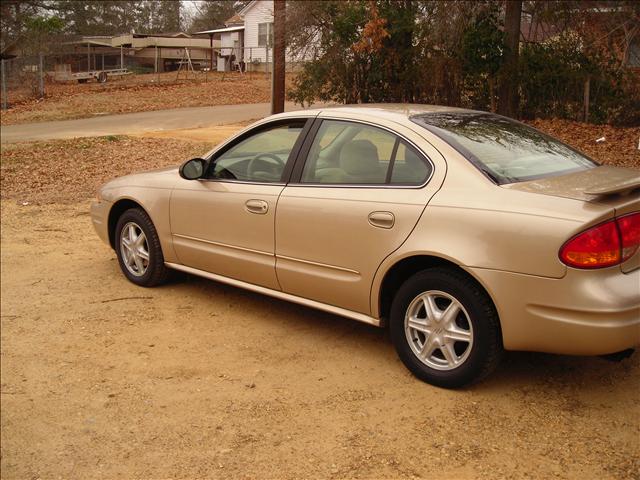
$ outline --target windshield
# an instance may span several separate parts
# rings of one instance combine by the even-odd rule
[[[411,117],[412,121],[424,127],[444,140],[499,184],[512,183],[559,175],[589,169],[598,165],[592,160],[557,140],[521,123],[494,114],[479,112],[436,112]]]

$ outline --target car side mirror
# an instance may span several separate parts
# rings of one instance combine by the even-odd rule
[[[179,173],[182,178],[189,180],[196,180],[202,178],[205,172],[207,163],[204,159],[200,158],[193,158],[183,163],[179,169]]]

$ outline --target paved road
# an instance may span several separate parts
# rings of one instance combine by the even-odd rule
[[[226,105],[218,106],[185,108],[116,115],[112,115],[82,119],[1,126],[1,143],[11,143],[26,141],[73,138],[79,137],[130,134],[168,130],[206,127],[250,120],[264,117],[270,114],[270,104],[266,103],[258,104]],[[287,111],[300,109],[300,106],[289,102],[284,106]]]

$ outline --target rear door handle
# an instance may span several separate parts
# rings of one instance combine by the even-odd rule
[[[246,201],[245,205],[246,209],[249,213],[260,214],[266,214],[268,210],[268,203],[265,201],[257,199],[251,199]]]
[[[395,221],[395,217],[391,212],[381,211],[377,211],[369,214],[368,219],[369,223],[373,226],[381,228],[390,229],[394,226]]]

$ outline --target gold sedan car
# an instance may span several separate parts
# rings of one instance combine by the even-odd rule
[[[521,123],[489,113],[424,105],[364,105],[321,109],[275,115],[255,123],[202,157],[187,161],[182,166],[117,178],[104,185],[90,211],[97,234],[115,250],[123,273],[131,282],[148,288],[164,281],[172,268],[379,326],[388,325],[400,359],[417,377],[437,386],[458,387],[484,377],[497,365],[504,349],[583,355],[608,354],[627,351],[640,343],[640,174],[633,170],[602,166],[560,142]]]

